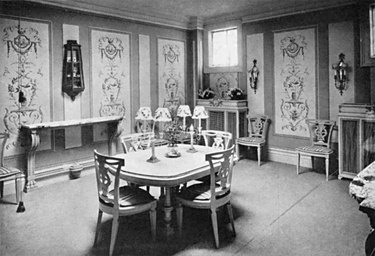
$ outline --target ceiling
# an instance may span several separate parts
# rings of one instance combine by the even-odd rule
[[[351,4],[360,0],[32,0],[30,1],[67,8],[124,18],[183,28],[200,28],[204,25],[236,19],[240,19],[246,22],[298,13]]]

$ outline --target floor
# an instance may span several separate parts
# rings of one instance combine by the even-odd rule
[[[258,167],[256,161],[245,159],[238,161],[234,169],[232,198],[237,236],[233,237],[225,211],[219,211],[219,224],[220,248],[215,250],[210,221],[209,211],[185,209],[184,214],[184,226],[182,239],[175,236],[167,241],[162,232],[163,223],[161,210],[158,211],[158,237],[156,242],[151,242],[150,227],[147,213],[121,219],[119,231],[115,247],[115,255],[232,255],[277,256],[293,255],[316,256],[357,256],[364,255],[364,242],[370,230],[369,222],[366,215],[358,210],[358,204],[348,193],[349,180],[339,180],[333,175],[327,183],[325,175],[305,168],[300,175],[296,175],[295,166],[276,162],[267,162]],[[40,256],[47,255],[107,255],[110,241],[111,217],[104,215],[98,247],[92,248],[97,216],[96,184],[93,168],[83,172],[79,179],[70,180],[67,174],[55,183],[42,182],[39,188],[28,193],[24,197],[26,212],[16,213],[17,206],[13,203],[14,195],[5,196],[0,203],[0,255]],[[159,188],[151,188],[152,195],[159,196]],[[175,222],[175,212],[173,216]]]

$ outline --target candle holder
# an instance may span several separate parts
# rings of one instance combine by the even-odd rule
[[[152,154],[150,158],[147,161],[147,162],[154,163],[161,161],[156,157],[155,152],[155,143],[153,140],[151,143],[151,150]]]
[[[192,124],[189,129],[190,139],[190,148],[186,151],[189,153],[194,153],[198,151],[194,148],[194,128]]]

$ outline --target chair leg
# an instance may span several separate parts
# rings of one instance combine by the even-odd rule
[[[4,181],[0,181],[0,198],[3,198],[3,191],[4,185]]]
[[[117,235],[118,229],[119,218],[118,213],[113,215],[112,227],[111,236],[110,246],[109,255],[112,256],[113,254],[115,244]]]
[[[234,224],[234,220],[232,208],[230,201],[227,205],[227,209],[229,217],[231,222],[233,233],[234,236],[236,236],[236,233]]]
[[[296,167],[297,169],[297,175],[299,175],[300,169],[300,153],[297,153],[297,163]]]
[[[260,166],[261,162],[261,147],[259,146],[257,147],[258,159],[258,166]]]
[[[150,209],[150,220],[151,226],[152,240],[155,241],[156,239],[156,219],[157,215],[155,214],[157,214],[156,209],[156,203],[155,206]]]
[[[217,216],[216,209],[211,209],[211,219],[213,230],[214,235],[215,243],[216,248],[219,248],[219,242],[218,229]]]
[[[326,169],[326,181],[330,180],[329,179],[329,157],[326,157],[325,161]]]
[[[311,156],[311,162],[312,170],[315,170],[314,160],[314,156]]]
[[[15,178],[15,182],[16,198],[16,203],[18,204],[20,200],[20,180],[19,176],[16,176]]]
[[[183,215],[183,209],[181,203],[178,203],[176,207],[176,211],[177,223],[179,236],[183,235],[182,234]]]
[[[16,211],[18,213],[23,212],[25,211],[25,207],[23,202],[22,199],[23,192],[22,185],[22,178],[19,174],[17,177],[16,175],[16,181],[15,179],[16,187],[16,200],[18,204],[18,207]]]
[[[240,159],[239,156],[240,158],[239,150],[239,146],[237,142],[236,144],[236,153],[238,161]]]
[[[97,222],[95,237],[94,240],[94,247],[96,247],[99,233],[99,228],[100,226],[103,213],[99,208]]]

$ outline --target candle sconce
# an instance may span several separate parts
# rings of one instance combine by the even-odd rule
[[[332,70],[333,68],[335,72],[334,74],[335,86],[339,91],[341,96],[343,93],[343,91],[348,89],[348,74],[347,76],[348,69],[348,65],[344,62],[345,56],[343,53],[340,53],[339,56],[339,62],[336,64],[332,65]]]
[[[257,60],[255,58],[253,61],[253,67],[248,71],[249,75],[249,83],[252,90],[253,88],[255,95],[256,93],[256,92],[258,84],[258,80],[259,70],[256,65],[257,64]]]
[[[63,71],[62,91],[69,95],[74,102],[76,96],[85,89],[83,75],[81,47],[76,40],[68,40],[64,47]]]

